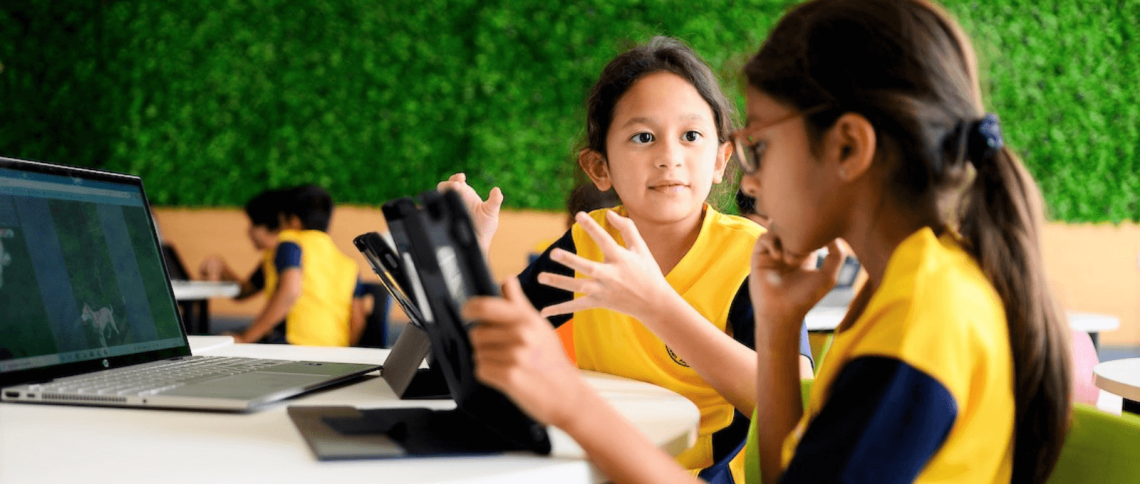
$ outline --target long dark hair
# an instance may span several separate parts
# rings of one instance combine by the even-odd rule
[[[644,44],[633,48],[619,55],[609,62],[590,91],[586,99],[587,121],[585,147],[607,157],[606,137],[613,119],[615,106],[635,82],[647,75],[659,72],[667,72],[677,75],[689,83],[710,106],[717,132],[718,143],[725,143],[736,126],[733,106],[724,94],[713,72],[693,50],[677,39],[663,36],[656,36]],[[719,199],[721,192],[735,191],[735,187],[729,187],[730,183],[722,183],[710,198]],[[727,181],[737,179],[734,175],[734,164],[730,163],[723,178]]]
[[[819,106],[831,107],[806,117],[807,132],[815,150],[823,134],[845,112],[859,113],[871,123],[881,144],[876,156],[885,163],[893,198],[926,214],[936,232],[958,229],[971,253],[1001,297],[1006,315],[1014,364],[1016,415],[1012,482],[1044,483],[1055,465],[1066,434],[1071,396],[1067,326],[1049,291],[1038,242],[1043,206],[1036,183],[1010,149],[978,149],[978,142],[969,140],[984,115],[973,48],[958,26],[941,9],[922,0],[870,0],[864,1],[816,0],[789,11],[745,69],[749,84],[782,103],[803,110]]]

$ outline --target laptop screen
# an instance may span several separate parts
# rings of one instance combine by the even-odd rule
[[[186,342],[162,264],[159,244],[138,178],[0,159],[0,354],[0,382],[4,374],[96,360],[107,366],[118,357],[186,346]]]

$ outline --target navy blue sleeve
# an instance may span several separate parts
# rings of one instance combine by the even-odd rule
[[[274,265],[279,274],[290,268],[301,268],[301,261],[302,251],[299,245],[293,242],[282,242],[276,246],[274,261]]]
[[[354,290],[353,297],[355,299],[363,298],[368,293],[367,289],[364,285],[361,280],[358,276]]]
[[[849,483],[908,483],[913,481],[945,441],[957,417],[957,403],[947,389],[932,377],[897,359],[882,357],[860,357],[846,364],[830,389],[830,396],[818,415],[809,424],[781,481],[787,483],[842,482]]]
[[[755,349],[755,320],[748,287],[748,278],[746,277],[736,294],[731,304],[728,317],[728,326],[733,330],[733,338],[737,341],[751,349]],[[801,324],[800,353],[805,356],[814,363],[807,331],[806,323]]]
[[[252,287],[258,291],[265,289],[265,279],[264,268],[259,264],[257,268],[247,279],[251,287]]]
[[[572,253],[576,253],[576,248],[573,240],[572,231],[568,230],[563,236],[549,247],[538,257],[534,260],[519,274],[518,279],[524,293],[534,307],[541,311],[543,308],[572,300],[574,296],[572,292],[547,286],[538,282],[537,278],[540,273],[545,272],[574,277],[574,271],[568,267],[551,260],[550,253],[557,247]],[[573,315],[567,314],[548,318],[556,328],[571,319]]]

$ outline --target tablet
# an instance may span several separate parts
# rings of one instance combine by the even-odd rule
[[[475,322],[462,319],[462,306],[474,295],[498,295],[498,287],[490,275],[465,206],[457,193],[429,191],[415,199],[403,198],[387,202],[382,207],[394,244],[395,254],[386,254],[388,248],[378,234],[364,234],[355,241],[395,297],[402,293],[403,303],[422,314],[421,328],[405,328],[420,339],[401,350],[402,334],[389,359],[399,353],[406,356],[395,367],[386,362],[382,375],[398,394],[415,380],[411,378],[423,355],[417,351],[430,351],[430,369],[442,374],[449,395],[456,403],[456,410],[400,409],[346,409],[338,407],[290,408],[290,415],[319,458],[326,460],[349,458],[387,458],[408,455],[437,455],[528,450],[545,456],[552,447],[545,427],[532,419],[503,394],[477,380],[468,330]],[[394,444],[365,449],[354,447],[344,454],[344,443],[368,434],[383,434]],[[398,369],[402,375],[388,375]],[[406,296],[415,295],[415,304]]]
[[[400,257],[378,232],[369,232],[356,237],[353,241],[358,250],[362,253],[372,269],[379,277],[382,284],[408,317],[411,323],[422,329],[424,325],[425,318],[415,303],[411,301],[408,295],[413,289],[423,292],[417,280],[413,285],[404,266],[400,261]],[[416,299],[423,301],[425,296],[418,294]]]

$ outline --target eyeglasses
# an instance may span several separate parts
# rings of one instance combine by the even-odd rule
[[[750,175],[759,170],[762,159],[767,147],[767,141],[757,140],[754,135],[760,131],[768,129],[796,118],[817,113],[831,107],[828,105],[820,105],[804,111],[794,111],[773,121],[756,126],[743,128],[733,133],[729,136],[734,144],[734,157],[740,167],[743,174]]]

